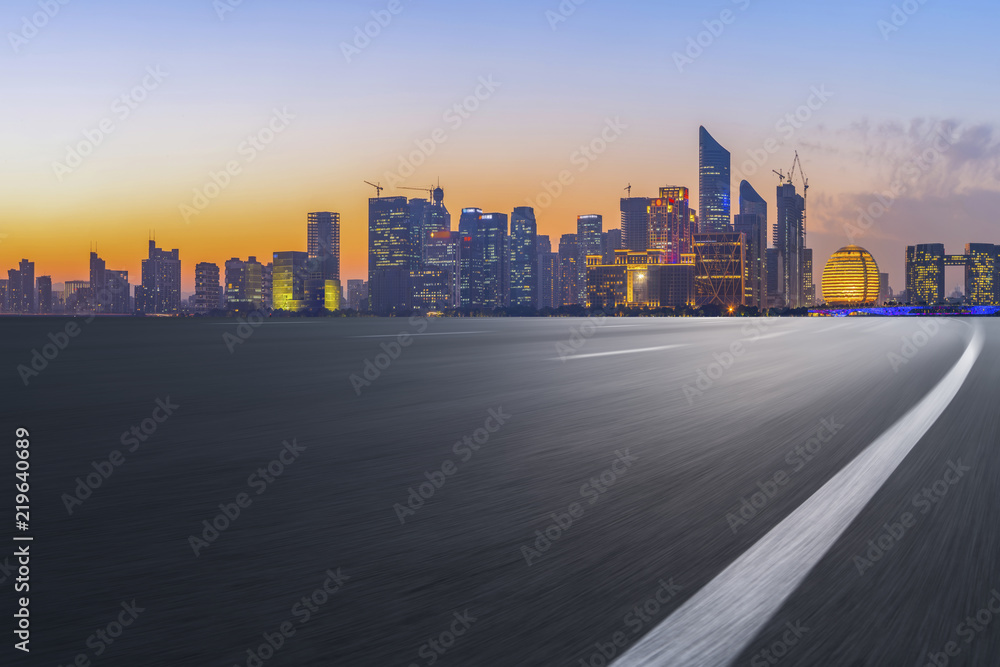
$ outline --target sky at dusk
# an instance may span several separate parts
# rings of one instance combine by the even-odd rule
[[[995,35],[1000,8],[988,2],[913,0],[893,18],[893,2],[849,0],[833,3],[748,0],[699,2],[581,2],[507,0],[501,3],[407,1],[181,0],[161,4],[92,0],[50,0],[52,17],[39,20],[46,0],[6,0],[0,9],[0,75],[4,93],[0,119],[0,270],[26,257],[55,282],[88,278],[88,249],[95,243],[109,268],[126,269],[137,284],[149,232],[155,231],[159,246],[182,251],[184,291],[192,291],[195,263],[305,249],[307,212],[330,210],[342,213],[342,279],[367,278],[367,201],[375,193],[363,180],[422,188],[440,180],[455,229],[463,206],[508,213],[516,206],[535,205],[541,235],[573,233],[578,214],[603,214],[606,229],[620,225],[619,199],[630,182],[634,196],[653,196],[661,185],[689,186],[697,202],[698,128],[703,124],[733,155],[733,193],[745,175],[769,203],[770,224],[774,221],[776,170],[788,171],[797,149],[812,187],[809,192],[809,245],[815,249],[818,276],[831,253],[853,241],[871,251],[896,290],[902,289],[905,245],[943,241],[950,253],[961,253],[966,242],[1000,243],[1000,134],[998,130],[1000,47]],[[374,12],[387,22],[369,42],[354,41]],[[565,170],[571,178],[552,202],[538,196]],[[605,149],[588,157],[578,150],[603,136]],[[97,144],[77,161],[69,151],[82,142]],[[207,189],[214,197],[199,201],[214,174],[226,186]],[[421,195],[389,186],[383,196]],[[877,212],[859,226],[862,208]],[[961,280],[949,273],[948,290]],[[766,153],[759,167],[748,159]]]

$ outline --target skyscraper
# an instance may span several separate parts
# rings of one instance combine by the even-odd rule
[[[481,215],[477,233],[477,246],[482,252],[482,306],[489,311],[506,306],[504,290],[507,273],[507,254],[505,250],[507,242],[508,224],[508,215],[500,213],[489,213]]]
[[[561,237],[559,248],[560,282],[560,294],[559,306],[585,303],[580,299],[581,289],[579,282],[580,274],[578,263],[581,257],[580,253],[577,234],[566,234]]]
[[[307,307],[314,310],[326,307],[327,300],[326,289],[328,281],[339,281],[340,275],[340,214],[333,212],[314,212],[307,215],[307,251],[309,259],[305,286]]]
[[[130,304],[130,295],[129,272],[122,270],[114,270],[106,269],[105,274],[106,312],[112,314],[126,315],[132,311]]]
[[[22,302],[22,308],[20,312],[27,314],[32,314],[37,313],[37,299],[35,293],[35,264],[23,258],[19,264],[19,272],[21,279],[21,285],[20,290]]]
[[[651,248],[651,231],[650,206],[654,200],[650,198],[638,197],[640,198],[621,198],[621,221],[622,247],[633,252],[643,252]]]
[[[813,250],[808,248],[803,248],[802,275],[803,288],[802,295],[802,300],[799,306],[810,308],[815,305],[816,287],[814,280]]]
[[[611,229],[603,234],[603,251],[605,264],[614,263],[615,251],[623,249],[622,235],[621,229]]]
[[[108,306],[109,296],[107,291],[106,276],[106,262],[98,256],[97,252],[90,252],[90,278],[91,304],[95,313],[104,313],[108,312]]]
[[[740,187],[740,214],[735,217],[734,231],[745,233],[747,248],[747,288],[748,304],[758,307],[762,311],[767,309],[768,305],[767,247],[768,243],[767,226],[767,203],[754,189],[748,181],[743,180]]]
[[[908,301],[914,305],[935,305],[944,301],[945,295],[945,248],[943,244],[923,244],[907,247],[906,254],[906,288]]]
[[[700,226],[699,232],[706,233],[731,231],[731,154],[716,141],[702,125],[700,132],[699,222]]]
[[[273,308],[273,261],[266,264],[261,264],[261,300],[263,308]]]
[[[444,191],[439,187],[430,191],[433,199],[411,199],[409,203],[413,233],[414,251],[416,257],[422,262],[426,257],[427,246],[432,234],[451,230],[451,216],[444,204]]]
[[[439,187],[434,189],[432,196],[432,202],[427,211],[427,215],[424,225],[425,239],[429,238],[430,234],[447,231],[451,231],[451,216],[444,203],[444,198],[445,194],[443,189]]]
[[[598,255],[603,256],[604,251],[603,242],[603,217],[599,215],[582,215],[577,218],[577,240],[579,256],[577,261],[578,275],[577,283],[578,293],[576,303],[587,304],[587,256]]]
[[[510,224],[510,305],[514,307],[537,308],[538,300],[539,270],[539,258],[537,236],[537,224],[534,211],[531,207],[517,207],[512,214]]]
[[[892,291],[889,283],[890,277],[888,273],[880,273],[879,280],[879,290],[878,305],[883,305],[892,299]]]
[[[545,235],[539,235],[537,245],[538,250],[539,288],[537,303],[538,309],[549,308],[557,308],[561,305],[560,290],[560,275],[559,254],[552,251],[550,236]]]
[[[145,314],[176,314],[180,311],[181,301],[181,263],[178,250],[165,251],[156,247],[155,241],[150,240],[148,258],[142,261],[142,289],[136,291],[140,297],[135,305],[138,311]]]
[[[221,308],[220,268],[215,263],[198,263],[195,269],[195,311],[204,313]]]
[[[353,310],[358,311],[362,311],[367,310],[368,304],[367,286],[365,280],[348,280],[348,307]]]
[[[425,255],[424,268],[447,271],[448,289],[449,296],[447,307],[459,307],[461,302],[461,285],[460,281],[461,271],[461,233],[445,230],[430,232],[425,248]]]
[[[32,314],[36,312],[36,288],[34,270],[34,263],[22,258],[18,269],[12,269],[8,271],[8,293],[7,297],[9,313]]]
[[[340,214],[333,212],[314,212],[308,214],[307,231],[307,251],[310,259],[315,260],[323,279],[340,279]]]
[[[52,314],[52,281],[51,276],[38,276],[37,282],[38,314]]]
[[[777,278],[777,289],[788,308],[800,308],[804,301],[804,282],[803,265],[804,259],[803,234],[804,198],[796,193],[795,185],[788,183],[783,183],[777,187],[777,217],[774,228],[774,245],[780,259],[782,273]]]
[[[412,273],[419,268],[414,256],[413,234],[409,205],[406,197],[386,197],[369,199],[369,295],[371,312],[378,315],[386,315],[409,312],[412,308]]]
[[[651,201],[649,208],[651,231],[650,249],[662,250],[666,253],[667,263],[680,263],[681,254],[692,254],[692,237],[697,230],[691,228],[692,219],[690,213],[689,189],[685,187],[668,186],[660,189],[659,198]]]
[[[993,244],[971,243],[966,245],[965,253],[966,257],[966,297],[972,305],[991,305],[997,302],[997,291],[996,278],[999,247]]]

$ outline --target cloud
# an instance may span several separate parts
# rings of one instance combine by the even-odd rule
[[[874,121],[864,118],[841,128],[817,128],[803,146],[813,153],[820,153],[828,159],[837,161],[853,173],[863,172],[873,192],[883,192],[894,186],[902,185],[905,189],[903,196],[943,196],[985,190],[1000,190],[1000,128],[988,123],[972,124],[953,119],[920,117],[904,121]]]

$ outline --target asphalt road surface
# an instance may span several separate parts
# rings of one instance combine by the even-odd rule
[[[638,666],[792,665],[899,666],[1000,664],[1000,404],[1000,324],[993,320],[920,319],[700,320],[289,320],[242,326],[231,320],[78,320],[78,335],[61,338],[68,319],[0,320],[5,458],[14,473],[15,428],[29,430],[31,458],[31,654],[5,646],[0,664],[29,665],[167,665]],[[0,557],[5,591],[15,582],[14,547]]]

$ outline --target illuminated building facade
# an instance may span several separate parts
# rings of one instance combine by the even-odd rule
[[[129,272],[122,270],[115,270],[107,269],[105,272],[105,288],[107,312],[113,314],[129,314],[132,310],[130,304],[130,295]]]
[[[333,312],[341,310],[341,303],[343,295],[342,285],[340,279],[331,279],[326,281],[324,291],[325,297],[324,308],[328,311]]]
[[[309,261],[306,289],[306,299],[311,309],[325,308],[331,297],[326,293],[327,281],[340,280],[340,214],[335,212],[314,212],[307,215],[307,250]],[[272,291],[273,289],[273,269],[272,271]]]
[[[725,310],[734,309],[744,305],[746,297],[745,283],[746,245],[744,235],[738,232],[697,234],[694,238],[695,264],[694,274],[696,307],[715,305]]]
[[[172,315],[179,313],[181,302],[181,263],[178,250],[165,251],[156,247],[155,241],[150,240],[148,258],[142,261],[142,289],[136,292],[141,298],[137,299],[136,308],[139,312],[146,314]]]
[[[587,267],[586,258],[592,255],[603,255],[604,250],[603,243],[603,217],[599,215],[582,215],[578,217],[577,228],[578,257],[576,266],[578,271],[577,286],[579,293],[574,303],[584,304],[587,300]]]
[[[816,291],[816,287],[814,283],[814,273],[813,250],[808,248],[803,248],[802,274],[803,282],[802,302],[801,307],[812,307],[815,305]]]
[[[409,204],[405,197],[378,197],[369,199],[369,287],[370,311],[377,315],[387,315],[407,312],[412,309],[412,272],[418,268],[414,252],[413,232]],[[275,269],[275,281],[277,284],[277,263]]]
[[[37,280],[38,314],[52,314],[52,281],[51,276],[39,276]]]
[[[623,249],[615,252],[615,264],[606,264],[602,255],[591,255],[587,257],[587,305],[592,308],[609,310],[617,307],[634,308],[676,308],[692,305],[694,266],[689,260],[684,263],[666,263],[667,253],[661,250],[652,250],[637,252]]]
[[[690,196],[688,188],[676,186],[668,186],[660,189],[659,198],[650,201],[649,214],[651,229],[650,248],[667,252],[668,263],[679,263],[681,254],[690,254],[692,250],[692,237],[697,230],[692,227],[693,219],[690,207]]]
[[[966,265],[966,298],[971,305],[979,306],[1000,303],[997,292],[998,248],[995,244],[974,244],[967,244],[965,253]]]
[[[755,190],[748,181],[743,180],[740,187],[740,214],[734,217],[734,230],[743,233],[746,241],[746,280],[745,284],[747,304],[758,307],[762,311],[768,308],[768,269],[767,260],[768,244],[767,203]]]
[[[1000,246],[993,244],[971,243],[966,246],[965,255],[948,255],[943,244],[926,244],[908,247],[906,251],[906,280],[907,298],[911,305],[933,305],[945,303],[945,267],[961,267],[965,269],[966,299],[972,306],[982,306],[1000,303],[1000,281],[997,276],[1000,271]]]
[[[440,312],[452,307],[454,300],[453,271],[446,268],[436,268],[426,264],[424,267],[414,273],[414,286],[413,305],[415,309],[425,312]]]
[[[26,314],[34,313],[36,309],[36,294],[34,270],[34,263],[25,259],[20,262],[18,269],[8,270],[7,312]]]
[[[829,306],[874,306],[878,302],[881,286],[881,280],[878,266],[872,255],[863,248],[852,245],[840,249],[830,258],[824,270],[822,282],[823,298]]]
[[[699,147],[700,167],[699,190],[699,232],[708,233],[719,233],[732,231],[731,210],[731,153],[720,145],[704,127],[700,127]]]
[[[353,310],[358,311],[363,311],[367,309],[368,304],[367,285],[364,280],[353,279],[348,281],[348,307]]]
[[[484,213],[480,218],[477,234],[477,247],[482,251],[482,300],[480,305],[487,310],[492,310],[506,306],[506,286],[508,278],[507,256],[508,215],[500,213]]]
[[[924,244],[906,247],[906,287],[908,299],[913,305],[935,305],[944,301],[945,293],[945,249],[943,244]]]
[[[460,305],[460,276],[461,264],[460,260],[461,238],[461,233],[444,230],[430,233],[425,249],[425,256],[424,269],[431,269],[448,272],[449,289],[448,307],[456,307]]]
[[[566,234],[561,237],[559,248],[560,284],[561,297],[559,305],[566,305],[583,304],[580,300],[581,289],[579,283],[580,273],[579,268],[580,254],[577,234]]]
[[[518,207],[513,210],[510,225],[510,305],[515,307],[536,308],[538,303],[539,261],[537,227],[534,210],[529,207]]]
[[[262,308],[262,265],[252,256],[245,262],[237,258],[230,259],[225,264],[225,292],[227,305],[234,306],[248,306],[254,308]]]
[[[478,239],[478,230],[483,211],[478,208],[467,208],[462,210],[459,226],[460,280],[460,306],[465,309],[476,308],[480,307],[482,303],[482,284],[483,256]]]
[[[641,252],[651,248],[651,231],[650,206],[654,200],[650,198],[621,198],[621,222],[622,248],[632,251]]]
[[[305,285],[309,258],[307,252],[297,251],[273,253],[273,297],[275,310],[294,312],[302,310],[306,305]]]
[[[213,263],[198,263],[195,269],[195,310],[202,313],[221,308],[222,302],[219,266]]]

